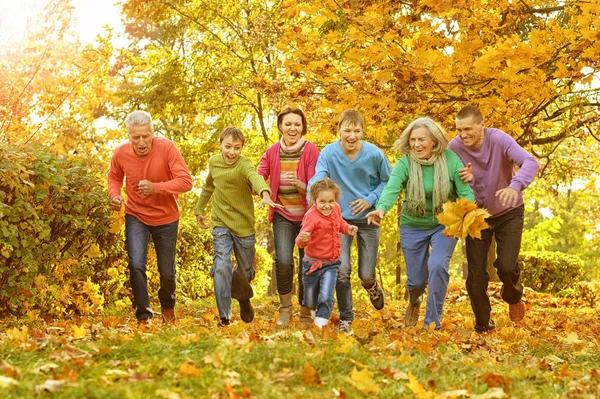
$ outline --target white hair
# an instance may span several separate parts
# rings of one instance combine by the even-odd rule
[[[137,125],[149,125],[153,130],[153,123],[151,115],[147,112],[138,110],[131,113],[126,117],[125,122],[126,127],[128,132],[132,126]]]

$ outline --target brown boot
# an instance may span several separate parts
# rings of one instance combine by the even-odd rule
[[[279,327],[283,327],[288,324],[293,312],[292,298],[292,294],[291,292],[287,294],[279,294],[280,300],[279,316],[276,324]]]
[[[170,324],[174,326],[177,326],[178,322],[177,317],[175,313],[174,308],[162,308],[161,310],[163,323],[166,324]]]
[[[301,306],[299,320],[300,318],[300,327],[303,328],[308,328],[312,325],[313,321],[313,317],[311,311],[311,310],[304,306]]]

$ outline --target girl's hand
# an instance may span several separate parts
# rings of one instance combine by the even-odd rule
[[[348,228],[348,232],[350,236],[355,236],[357,234],[358,230],[358,226],[352,225],[351,224]]]
[[[309,241],[310,237],[310,233],[308,232],[301,232],[298,236],[301,242],[305,242],[305,243]]]
[[[380,209],[367,213],[367,218],[368,224],[373,224],[374,226],[378,226],[380,225],[380,221],[383,219],[384,215],[384,211]]]
[[[283,210],[284,206],[280,204],[275,203],[272,199],[270,195],[266,190],[262,194],[262,200],[259,206],[261,208],[264,204],[265,205],[278,209]]]

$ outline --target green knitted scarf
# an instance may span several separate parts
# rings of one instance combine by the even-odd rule
[[[441,212],[443,204],[448,200],[450,185],[447,160],[444,151],[426,160],[420,159],[412,151],[408,154],[410,165],[410,176],[407,185],[406,201],[407,207],[407,215],[425,217],[426,213],[426,199],[421,165],[434,165],[434,170],[433,203],[433,207],[432,211],[434,216]]]

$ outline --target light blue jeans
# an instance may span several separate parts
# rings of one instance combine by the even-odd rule
[[[302,271],[304,287],[304,300],[303,305],[312,310],[316,310],[316,317],[328,319],[330,318],[335,301],[334,297],[334,293],[340,260],[328,263],[323,263],[322,267],[314,271],[309,275],[305,273],[310,269],[312,262],[303,259],[302,264]]]
[[[359,227],[356,235],[358,248],[358,275],[363,287],[370,288],[376,283],[376,276],[375,272],[377,262],[380,233],[380,228],[366,223],[346,220],[350,224]],[[336,292],[341,320],[354,321],[354,315],[352,307],[352,291],[351,282],[352,260],[350,256],[351,251],[351,247],[354,237],[341,234],[342,246],[340,259],[341,263],[338,272],[336,288]]]
[[[443,236],[444,225],[439,225],[433,229],[427,230],[418,229],[404,226],[400,226],[401,245],[406,265],[407,281],[406,285],[409,293],[409,299],[411,303],[419,303],[426,287],[429,286],[425,316],[424,328],[435,322],[436,329],[442,328],[440,321],[449,280],[449,263],[458,239]]]
[[[234,270],[231,258],[233,252],[235,253],[237,264],[236,268],[241,268],[243,274],[249,282],[253,280],[255,273],[253,265],[255,254],[255,236],[251,235],[246,237],[236,237],[227,227],[216,227],[212,230],[213,244],[213,257],[214,263],[209,273],[213,278],[215,295],[220,318],[230,319],[231,307],[231,291],[232,279]]]

